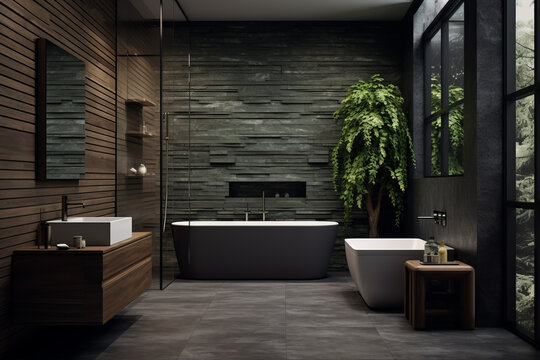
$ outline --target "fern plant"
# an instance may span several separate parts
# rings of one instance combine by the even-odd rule
[[[332,153],[334,187],[344,205],[345,224],[350,222],[351,211],[356,207],[366,209],[369,217],[369,237],[378,237],[378,223],[383,195],[387,194],[395,210],[395,223],[399,225],[403,210],[403,197],[407,184],[407,170],[409,158],[415,164],[412,142],[403,108],[404,101],[397,86],[385,83],[381,75],[374,75],[369,82],[361,81],[350,87],[348,95],[342,100],[342,107],[333,114],[336,121],[342,121],[342,130],[340,138]]]

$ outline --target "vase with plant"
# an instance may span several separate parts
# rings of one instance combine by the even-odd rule
[[[395,223],[399,225],[403,210],[403,197],[407,184],[407,171],[410,161],[414,167],[415,163],[411,137],[403,107],[404,101],[398,87],[392,84],[386,84],[380,75],[373,75],[370,81],[361,81],[350,87],[348,95],[342,100],[342,107],[334,113],[334,118],[342,123],[341,137],[332,153],[334,187],[344,205],[345,224],[349,223],[352,210],[356,207],[366,209],[369,219],[369,237],[378,237],[378,223],[383,195],[387,195],[395,210]]]

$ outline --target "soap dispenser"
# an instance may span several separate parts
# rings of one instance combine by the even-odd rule
[[[441,244],[438,250],[439,259],[439,263],[447,263],[447,251],[445,247],[444,240],[441,240]]]

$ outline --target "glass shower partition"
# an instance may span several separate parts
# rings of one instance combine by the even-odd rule
[[[137,10],[136,3],[130,0],[118,0],[117,15],[117,87],[116,98],[117,102],[116,135],[116,192],[117,216],[129,216],[133,218],[132,227],[133,232],[153,232],[153,271],[151,288],[156,289],[160,288],[159,256],[160,184],[160,155],[159,151],[160,115],[160,79],[159,75],[160,53],[160,34],[159,19],[149,18]]]
[[[161,123],[161,215],[160,232],[161,236],[160,251],[161,287],[165,287],[178,276],[178,268],[172,235],[171,223],[175,221],[190,221],[189,195],[190,151],[189,133],[190,129],[190,109],[189,59],[189,29],[185,18],[176,0],[162,0],[161,45],[161,97],[160,95],[162,112]]]
[[[133,232],[147,231],[153,233],[152,258],[153,266],[152,289],[164,289],[177,277],[178,269],[170,226],[171,222],[177,220],[189,220],[188,181],[189,117],[188,110],[187,33],[184,18],[176,0],[154,0],[143,2],[132,0],[117,0],[117,73],[116,169],[116,192],[117,216],[129,216],[133,218]],[[169,192],[171,184],[175,184],[175,192]]]

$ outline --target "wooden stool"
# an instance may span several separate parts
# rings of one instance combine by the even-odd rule
[[[409,260],[405,262],[405,283],[404,310],[405,316],[409,321],[414,329],[424,329],[426,325],[426,282],[432,280],[454,280],[458,283],[459,293],[458,307],[459,324],[462,329],[474,329],[475,325],[475,317],[474,302],[475,304],[474,268],[462,262],[457,261],[458,265],[421,265],[419,260]]]

